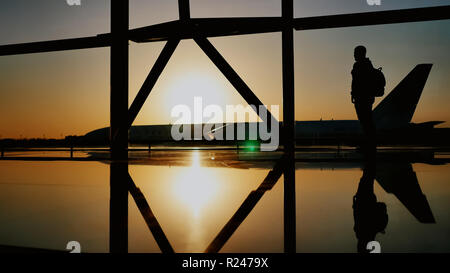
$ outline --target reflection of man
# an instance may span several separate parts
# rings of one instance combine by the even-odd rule
[[[375,240],[375,236],[379,232],[383,233],[388,221],[388,217],[385,203],[378,202],[374,193],[375,165],[375,159],[368,159],[363,170],[363,175],[360,180],[357,192],[353,199],[353,211],[355,224],[354,227],[355,234],[358,240],[357,247],[357,251],[361,253],[369,252],[366,248],[368,242]]]
[[[354,53],[355,62],[351,72],[352,76],[352,92],[351,90],[352,101],[355,105],[355,109],[363,131],[365,139],[363,148],[366,150],[376,150],[375,139],[375,134],[376,132],[372,114],[372,106],[374,102],[374,97],[371,91],[372,88],[371,83],[371,75],[374,69],[372,63],[366,56],[366,48],[360,45],[355,48]]]

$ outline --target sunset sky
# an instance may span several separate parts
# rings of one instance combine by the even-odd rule
[[[434,65],[412,122],[422,122],[432,120],[450,121],[450,20],[295,32],[296,120],[343,119],[357,119],[349,94],[354,46],[361,44],[366,45],[369,57],[376,67],[382,67],[387,79],[387,94],[418,63],[430,63]],[[69,51],[0,57],[0,138],[63,137],[67,135],[81,135],[98,128],[109,126],[109,48]],[[81,0],[82,6],[68,6],[65,0],[2,0],[0,4],[0,45],[87,36],[109,32],[110,0]],[[178,104],[192,105],[195,96],[202,96],[204,103],[221,105],[246,103],[193,41],[187,40],[181,42],[136,120],[135,125],[164,124],[176,121],[170,115],[171,109]],[[209,39],[261,100],[267,105],[279,105],[282,113],[281,33],[274,33]],[[436,0],[414,0],[382,1],[382,6],[368,6],[365,0],[295,0],[295,17],[348,13],[443,5],[449,5],[450,1]],[[191,0],[191,17],[204,17],[281,16],[281,0]],[[130,28],[139,27],[178,19],[177,0],[130,0]],[[165,43],[135,44],[130,42],[130,105]]]

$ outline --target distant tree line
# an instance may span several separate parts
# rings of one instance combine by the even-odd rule
[[[48,138],[32,138],[14,139],[12,138],[0,139],[0,148],[28,148],[51,147],[73,147],[79,145],[82,138],[81,136],[77,136],[71,135],[72,136],[67,136],[63,139]]]

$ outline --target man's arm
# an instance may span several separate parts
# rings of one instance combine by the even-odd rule
[[[357,72],[357,63],[354,63],[351,73],[352,77],[351,88],[351,100],[353,104],[355,101],[354,97],[356,88],[356,80],[354,80],[358,77],[356,76]]]

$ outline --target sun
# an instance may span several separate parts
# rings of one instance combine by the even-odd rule
[[[173,80],[168,87],[165,98],[165,104],[169,113],[170,113],[172,109],[178,105],[187,105],[192,112],[194,111],[194,98],[201,98],[202,100],[203,107],[210,105],[217,105],[225,109],[226,100],[229,99],[228,91],[224,85],[213,75],[207,72],[199,71],[192,71],[179,75],[175,75]],[[181,121],[184,123],[191,123],[191,120]]]

